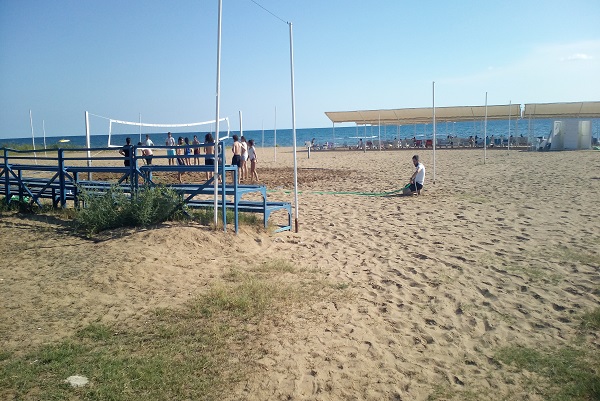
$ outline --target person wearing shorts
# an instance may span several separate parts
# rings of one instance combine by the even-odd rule
[[[211,133],[207,133],[205,136],[205,155],[206,153],[205,160],[205,165],[210,165],[214,166],[214,139]],[[214,173],[211,171],[206,171],[206,180],[212,178]]]
[[[174,158],[176,154],[176,150],[174,149],[167,149],[167,156],[169,156],[168,160],[168,164],[170,165],[174,165]],[[167,134],[166,146],[174,146],[176,145],[175,140],[172,135],[170,131]]]
[[[242,146],[240,142],[238,141],[238,137],[237,135],[233,135],[233,141],[232,149],[233,155],[231,164],[236,166],[238,167],[238,171],[237,182],[239,183],[241,177],[242,171]]]

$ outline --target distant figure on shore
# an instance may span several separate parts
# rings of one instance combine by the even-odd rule
[[[412,176],[410,178],[410,184],[409,188],[412,194],[420,195],[420,192],[423,187],[424,183],[425,175],[425,169],[424,164],[420,163],[418,154],[412,157],[412,161],[416,169]]]
[[[146,138],[144,144],[144,145],[149,147],[154,146],[154,144],[152,140],[151,140],[149,135],[147,134],[146,133]]]
[[[174,165],[174,157],[176,153],[176,149],[167,149],[167,155],[169,156],[168,160],[168,164],[170,165]],[[171,132],[167,132],[167,138],[166,143],[165,141],[166,146],[174,146],[176,145],[175,140],[172,136]]]
[[[249,140],[248,143],[249,146],[248,151],[248,155],[250,162],[250,175],[251,183],[254,183],[254,181],[258,182],[259,180],[256,168],[257,160],[257,155],[253,140]]]
[[[364,145],[363,142],[362,138],[360,138],[358,142],[358,146],[357,144],[359,150],[362,150]]]
[[[469,143],[470,147],[474,147],[475,143],[475,141],[473,137],[474,136],[469,136]]]
[[[205,150],[205,165],[209,165],[214,166],[215,162],[214,155],[214,139],[211,133],[207,133],[205,136]],[[207,180],[214,176],[214,171],[207,171],[206,176]]]
[[[138,142],[139,149],[141,154],[145,161],[146,165],[152,165],[152,160],[153,154],[152,149],[140,147],[143,145],[142,142]]]
[[[232,151],[233,155],[231,164],[236,166],[238,167],[238,171],[237,182],[239,183],[240,178],[241,174],[242,162],[242,155],[241,157],[242,148],[241,144],[238,139],[238,135],[233,135],[233,140]]]

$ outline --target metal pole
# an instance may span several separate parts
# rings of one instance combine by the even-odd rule
[[[90,138],[89,119],[89,114],[86,110],[85,115],[86,137],[86,147],[88,148],[87,153],[87,166],[90,167],[92,166],[91,154],[90,147],[91,142]],[[90,170],[88,173],[88,180],[92,181],[92,173]]]
[[[509,151],[510,149],[511,123],[512,108],[512,104],[510,100],[509,103],[509,118],[508,123],[509,121],[508,128],[508,139],[507,146],[508,146],[507,150]]]
[[[381,128],[381,121],[380,112],[378,115],[378,133],[379,149],[381,152]]]
[[[294,164],[294,191],[295,213],[295,232],[298,233],[298,218],[299,214],[298,199],[297,170],[297,160],[296,153],[297,149],[296,140],[296,127],[295,104],[294,79],[294,70],[293,47],[293,36],[292,23],[288,22],[289,27],[290,43],[290,58],[291,80],[292,113],[292,124],[293,142]]]
[[[276,129],[277,123],[277,108],[275,105],[274,129],[274,160],[276,163],[277,149],[277,127]]]
[[[142,130],[141,126],[142,128],[141,117],[141,113],[139,113],[139,142],[142,142]]]
[[[218,143],[219,145],[219,130],[220,108],[220,73],[221,51],[221,32],[222,10],[222,0],[218,0],[218,31],[217,54],[217,65],[216,88],[216,116],[215,121],[216,129],[215,127],[214,164],[214,175],[213,179],[214,189],[214,225],[216,230],[218,222],[218,170],[219,160],[218,156],[219,150]],[[225,206],[224,204],[222,212],[224,217],[226,213]],[[226,178],[224,175],[221,180],[225,182]],[[225,157],[223,157],[223,163],[225,163]]]
[[[47,150],[46,143],[45,126],[45,122],[43,119],[43,140],[45,153],[45,157],[47,157]]]
[[[432,87],[432,93],[433,123],[433,182],[435,185],[436,171],[436,125],[435,104],[435,83],[433,80]]]
[[[487,151],[487,93],[486,91],[485,100],[485,110],[484,129],[484,133],[483,137],[484,143],[484,164],[486,163]]]
[[[37,155],[35,151],[36,150],[35,145],[34,131],[33,127],[32,118],[32,112],[30,108],[29,112],[30,116],[30,122],[32,137],[32,142],[34,154],[35,161],[36,165],[38,164],[37,159]]]

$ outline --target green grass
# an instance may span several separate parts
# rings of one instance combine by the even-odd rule
[[[600,330],[600,308],[593,309],[593,311],[585,313],[581,318],[581,329],[586,330],[593,330],[597,331]]]
[[[143,328],[123,322],[112,325],[93,323],[83,328],[70,338],[23,353],[18,350],[3,350],[0,354],[0,399],[31,400],[141,400],[217,400],[247,378],[252,361],[263,351],[257,341],[272,326],[267,322],[283,320],[287,310],[295,305],[301,307],[311,300],[321,299],[329,294],[317,283],[314,290],[307,293],[301,285],[284,283],[279,276],[296,270],[277,261],[256,265],[261,274],[250,273],[231,276],[230,280],[214,286],[207,292],[188,302],[184,307],[159,309],[144,319]],[[63,381],[71,375],[81,375],[90,379],[90,385],[73,389]]]
[[[489,388],[481,388],[475,383],[460,388],[448,383],[443,383],[433,386],[427,400],[505,400],[524,399],[523,394],[534,394],[540,399],[552,401],[583,401],[600,400],[600,351],[596,345],[586,341],[586,334],[595,338],[600,327],[600,307],[580,316],[579,334],[573,338],[565,345],[560,347],[540,346],[533,348],[516,344],[497,349],[492,359],[498,362],[499,373],[508,387],[501,392],[489,393]],[[464,304],[463,309],[470,309]]]
[[[495,356],[499,361],[513,366],[520,371],[526,370],[538,374],[541,380],[530,382],[531,390],[542,395],[544,399],[561,401],[572,400],[600,400],[600,355],[597,350],[584,348],[566,347],[550,349],[535,349],[517,346],[511,346],[500,349]]]
[[[517,345],[501,348],[496,353],[495,358],[500,361],[515,368],[519,371],[528,371],[537,374],[541,380],[530,380],[527,384],[531,390],[542,395],[544,399],[560,401],[575,400],[600,400],[600,351],[594,344],[586,343],[585,336],[589,331],[596,335],[600,326],[600,307],[585,313],[580,318],[581,323],[579,327],[580,335],[570,341],[568,345],[553,348],[543,347],[530,348]]]
[[[597,254],[592,254],[585,251],[581,249],[575,250],[562,246],[558,247],[554,250],[554,255],[559,258],[560,258],[566,262],[576,262],[593,266],[600,266],[600,255],[596,253]]]

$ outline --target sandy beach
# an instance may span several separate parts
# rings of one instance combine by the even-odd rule
[[[4,214],[0,219],[2,269],[0,273],[0,348],[22,350],[63,339],[95,320],[116,325],[137,324],[158,307],[177,307],[220,280],[234,267],[241,270],[268,260],[284,260],[316,280],[327,281],[344,289],[343,294],[294,306],[279,324],[268,324],[248,347],[260,348],[263,356],[252,363],[250,378],[229,390],[226,400],[399,400],[464,399],[466,393],[478,399],[541,399],[537,394],[527,394],[523,383],[532,378],[494,360],[496,349],[513,345],[533,347],[558,346],[572,341],[577,332],[577,316],[600,306],[599,244],[600,156],[599,151],[531,152],[501,149],[488,150],[485,162],[483,149],[441,149],[436,151],[435,181],[432,150],[356,151],[324,151],[307,153],[304,148],[298,148],[299,232],[271,234],[252,227],[242,227],[239,234],[216,232],[194,224],[169,223],[155,229],[125,231],[114,237],[93,241],[71,235],[53,217]],[[259,149],[258,175],[269,190],[269,199],[293,202],[293,154],[290,148]],[[423,196],[375,196],[404,187],[413,171],[411,156],[419,153],[427,171]],[[600,347],[598,335],[587,338]]]

